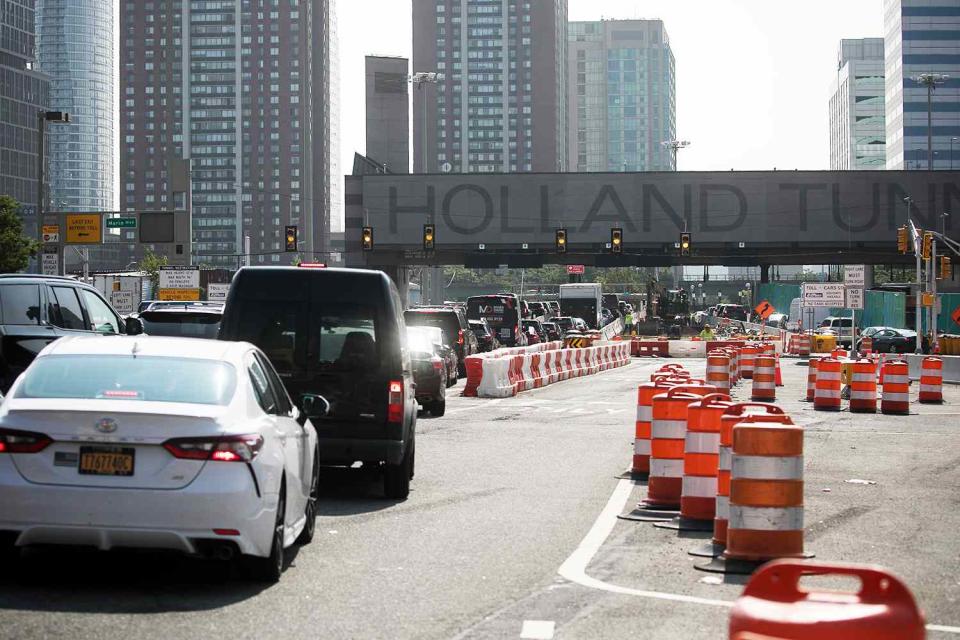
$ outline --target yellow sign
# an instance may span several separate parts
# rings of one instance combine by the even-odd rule
[[[200,300],[200,289],[171,289],[159,289],[159,293],[158,297],[160,301],[182,301],[187,302]]]
[[[65,242],[68,244],[100,244],[102,240],[101,214],[66,214],[66,235]]]
[[[936,299],[936,295],[932,293],[923,293],[921,298],[922,306],[927,307],[931,307],[935,305]]]

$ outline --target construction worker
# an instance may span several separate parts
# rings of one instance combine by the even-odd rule
[[[716,337],[712,329],[711,325],[705,323],[703,330],[700,332],[699,337],[704,340],[715,340]]]
[[[624,335],[632,335],[634,322],[633,321],[633,313],[628,311],[625,316],[624,325]]]

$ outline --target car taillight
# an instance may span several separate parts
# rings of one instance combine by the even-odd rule
[[[388,422],[393,423],[402,423],[403,418],[404,402],[403,393],[404,389],[402,380],[394,380],[389,382],[388,391]]]
[[[179,438],[166,441],[162,446],[177,459],[208,460],[226,462],[248,462],[254,459],[263,445],[263,438],[259,435],[242,435],[240,436],[228,436],[208,438]]]
[[[458,344],[463,345],[464,343],[464,332],[461,328],[458,333]]]
[[[11,453],[26,454],[37,453],[43,450],[51,444],[52,440],[47,436],[39,433],[2,429],[0,429],[0,453]]]
[[[434,370],[438,372],[443,369],[443,361],[438,357],[434,357],[430,360]]]

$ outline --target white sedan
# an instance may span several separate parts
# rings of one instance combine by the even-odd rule
[[[102,548],[170,549],[225,560],[243,556],[256,580],[277,581],[283,569],[283,548],[308,543],[314,535],[318,473],[317,435],[308,418],[323,415],[330,407],[321,396],[304,396],[302,414],[292,403],[278,375],[262,352],[248,343],[138,336],[107,339],[100,337],[63,338],[46,347],[12,387],[0,407],[0,532],[5,533],[6,551],[33,544],[81,545]]]

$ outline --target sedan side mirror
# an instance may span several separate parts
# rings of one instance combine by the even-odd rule
[[[144,327],[143,322],[139,318],[127,317],[125,320],[125,324],[124,329],[126,334],[132,336],[144,334]]]
[[[309,419],[322,418],[329,414],[330,408],[330,404],[323,396],[314,394],[303,394],[301,397],[301,404],[304,415]]]

